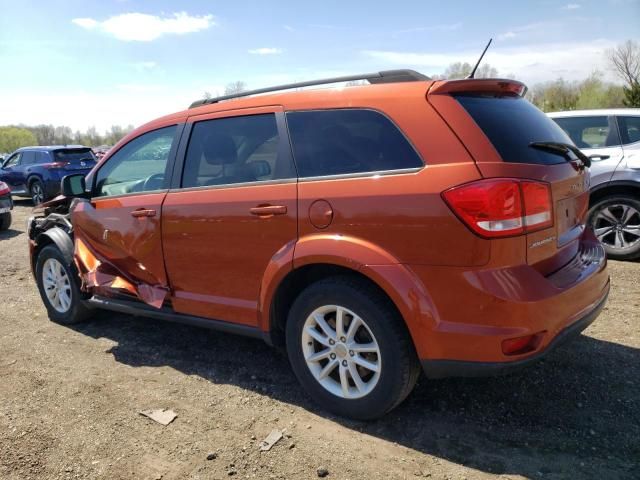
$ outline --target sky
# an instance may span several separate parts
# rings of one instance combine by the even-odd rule
[[[442,73],[451,62],[475,62],[490,36],[495,40],[483,61],[529,85],[553,79],[580,80],[599,69],[607,80],[616,81],[603,52],[626,39],[640,40],[640,0],[555,1],[551,0],[508,2],[487,0],[439,2],[424,0],[382,2],[354,0],[295,1],[141,0],[0,0],[0,124],[44,124],[65,125],[82,130],[94,125],[100,132],[114,125],[139,125],[162,115],[182,110],[206,92],[222,94],[227,83],[243,80],[250,89],[317,78],[410,67],[428,75]]]

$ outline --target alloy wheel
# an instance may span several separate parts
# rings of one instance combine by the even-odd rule
[[[52,307],[59,313],[65,313],[71,308],[71,285],[69,277],[63,265],[56,258],[50,258],[45,261],[42,270],[42,279],[45,293],[48,300]]]
[[[608,205],[598,212],[593,221],[593,229],[599,241],[613,249],[625,249],[633,246],[640,242],[640,211],[629,205],[620,203]]]
[[[37,205],[42,203],[44,200],[44,194],[43,189],[40,183],[36,182],[32,185],[31,190],[33,203]]]
[[[345,399],[357,399],[368,395],[375,387],[379,380],[382,366],[380,349],[374,336],[366,321],[350,310],[339,305],[325,305],[314,310],[306,319],[302,332],[302,348],[306,364],[316,381],[332,394]]]

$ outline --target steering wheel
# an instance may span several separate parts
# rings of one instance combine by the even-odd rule
[[[159,186],[154,186],[154,182],[160,181],[161,184],[164,180],[164,173],[158,173],[152,175],[145,179],[144,183],[143,184],[143,189],[144,191],[155,190],[161,187],[161,185]]]

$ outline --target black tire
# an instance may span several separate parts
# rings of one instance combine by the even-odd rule
[[[36,261],[36,279],[41,298],[47,310],[49,318],[54,322],[67,325],[78,323],[90,317],[92,313],[91,309],[85,306],[83,301],[84,297],[79,288],[79,278],[75,266],[67,261],[58,248],[54,245],[46,245],[38,254]],[[44,269],[45,263],[50,259],[55,260],[54,265],[60,265],[69,280],[70,302],[69,307],[64,311],[57,310],[48,297],[45,291],[44,280]]]
[[[48,200],[45,191],[43,183],[39,180],[34,180],[30,182],[29,189],[30,195],[34,205],[39,205],[37,204],[43,203]]]
[[[600,200],[590,208],[588,215],[588,223],[597,234],[604,231],[603,228],[607,228],[613,224],[607,221],[602,218],[602,213],[608,213],[621,220],[620,224],[623,228],[631,226],[636,226],[640,225],[640,199],[626,194],[619,194],[606,197]],[[599,237],[609,258],[619,260],[632,260],[640,257],[640,237],[636,237],[632,234],[624,231],[618,233],[614,228],[611,233]],[[622,221],[622,213],[624,207],[628,207],[636,212],[627,219],[626,226]],[[624,242],[630,245],[625,245],[620,241],[616,247],[616,236],[622,233]]]
[[[9,229],[11,225],[12,221],[12,219],[11,212],[5,212],[7,213],[0,214],[0,231],[4,231]]]
[[[302,385],[310,395],[322,408],[341,416],[362,420],[370,420],[382,416],[397,406],[407,397],[414,387],[420,372],[419,363],[410,336],[402,319],[390,300],[375,287],[357,278],[348,276],[336,276],[319,281],[306,288],[295,300],[289,313],[286,328],[286,341],[288,356],[295,374]],[[380,353],[381,367],[377,381],[370,392],[359,398],[343,398],[331,392],[318,381],[312,373],[305,359],[302,336],[305,322],[312,312],[326,305],[337,305],[345,308],[356,314],[364,321],[377,342]]]

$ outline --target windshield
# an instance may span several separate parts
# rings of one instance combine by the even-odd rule
[[[572,141],[561,128],[541,111],[528,101],[518,96],[504,96],[473,94],[462,94],[455,97],[483,131],[505,162],[552,165],[565,162],[563,157],[548,151],[528,147],[531,143],[542,142],[555,142],[573,145]]]
[[[70,162],[84,160],[88,160],[95,161],[95,157],[92,151],[88,147],[83,149],[66,149],[58,150],[54,151],[54,157],[56,162]]]

